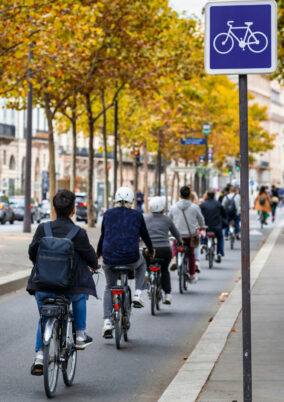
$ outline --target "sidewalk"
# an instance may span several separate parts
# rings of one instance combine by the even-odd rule
[[[277,241],[252,291],[252,359],[253,401],[262,402],[277,402],[284,401],[284,317],[284,294],[283,290],[284,282],[284,230],[282,229]],[[197,400],[200,402],[243,401],[242,390],[242,316],[240,315],[229,337],[224,350],[211,375],[209,380],[200,396]]]
[[[159,402],[239,402],[243,402],[242,367],[242,317],[240,313],[241,309],[241,281],[238,281],[228,299],[224,302],[184,365],[160,398]],[[284,402],[284,294],[283,290],[284,282],[284,219],[273,230],[251,264],[252,308],[252,355],[253,401],[260,402]]]

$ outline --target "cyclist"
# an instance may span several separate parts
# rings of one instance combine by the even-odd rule
[[[220,202],[215,199],[215,190],[209,189],[207,192],[206,200],[200,205],[201,210],[204,217],[208,232],[214,232],[217,239],[217,257],[216,262],[219,263],[221,262],[221,257],[224,256],[224,241],[222,228],[223,222],[226,218],[226,213],[224,208]]]
[[[180,196],[181,200],[177,202],[170,208],[169,215],[182,237],[183,242],[188,245],[189,251],[188,259],[189,271],[189,282],[193,284],[197,283],[197,279],[195,275],[195,263],[194,248],[190,247],[190,236],[197,234],[198,223],[199,227],[204,227],[204,219],[199,207],[194,204],[190,201],[190,195],[191,191],[188,186],[183,186],[180,190]],[[170,269],[173,270],[174,266]]]
[[[195,262],[195,269],[197,273],[199,273],[201,272],[200,265],[200,259],[201,249],[199,244],[194,250]],[[197,193],[191,190],[190,197],[190,201],[192,201],[192,206],[194,206],[199,209],[199,201]]]
[[[112,302],[111,287],[116,285],[117,281],[117,275],[113,268],[118,265],[128,266],[130,270],[135,271],[136,289],[133,299],[133,303],[134,307],[145,307],[141,296],[144,283],[146,268],[146,263],[144,258],[139,251],[139,241],[141,237],[147,247],[147,251],[150,257],[154,257],[154,252],[151,240],[148,233],[142,213],[136,210],[131,209],[134,198],[133,191],[127,187],[122,187],[117,190],[115,196],[114,207],[105,212],[103,219],[100,238],[97,251],[98,257],[103,256],[103,267],[106,279],[106,285],[104,293],[104,323],[102,332],[102,336],[106,338],[112,337],[112,325],[110,319],[112,311]]]
[[[227,194],[223,197],[222,204],[224,206],[227,216],[228,221],[234,221],[235,223],[235,227],[236,237],[239,241],[240,239],[240,218],[239,220],[240,212],[240,196],[236,187],[230,185],[228,194]],[[225,230],[225,239],[228,240],[229,228],[230,227],[226,227]]]
[[[74,246],[74,276],[70,287],[63,290],[57,288],[52,289],[43,285],[39,285],[33,281],[35,273],[34,267],[28,281],[27,290],[30,294],[35,296],[39,311],[44,299],[55,296],[59,294],[64,295],[72,301],[72,305],[76,332],[76,349],[83,349],[88,345],[92,343],[92,338],[86,334],[86,295],[92,295],[97,297],[95,285],[90,271],[88,265],[95,271],[98,267],[97,257],[94,250],[89,241],[88,236],[85,230],[80,228],[73,240]],[[74,225],[71,219],[75,212],[75,194],[69,190],[64,190],[57,193],[53,199],[53,203],[57,218],[51,222],[52,233],[54,237],[63,238],[70,232]],[[39,320],[36,338],[36,343],[35,350],[36,354],[34,362],[31,368],[31,375],[43,375],[43,357],[42,344],[41,321]],[[45,237],[44,224],[40,224],[35,233],[32,241],[29,247],[29,257],[34,264],[36,264],[37,254],[41,238]]]
[[[168,238],[169,230],[176,239],[181,245],[182,240],[180,235],[173,222],[169,217],[164,215],[165,209],[165,198],[156,196],[150,200],[149,207],[152,214],[146,215],[145,218],[145,222],[153,245],[155,249],[155,257],[164,261],[161,265],[162,283],[162,288],[165,293],[165,304],[171,304],[172,299],[171,292],[171,284],[170,275],[168,269],[169,264],[172,258],[172,253]],[[149,265],[150,259],[146,257],[147,264]]]
[[[265,186],[261,186],[259,193],[256,198],[255,203],[254,209],[257,210],[259,215],[262,213],[264,213],[264,224],[268,225],[267,224],[266,220],[269,216],[270,211],[271,213],[271,208],[269,196],[266,191],[266,190]]]
[[[272,222],[274,222],[275,221],[276,209],[278,205],[279,201],[279,192],[275,185],[272,185],[271,187],[271,191],[270,193],[271,197],[271,201],[272,217]]]

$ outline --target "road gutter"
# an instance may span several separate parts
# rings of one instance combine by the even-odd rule
[[[175,377],[166,389],[159,400],[159,402],[196,402],[203,388],[211,374],[226,344],[227,340],[238,317],[241,311],[242,307],[241,281],[238,281],[234,287],[229,297],[220,308],[188,358]],[[254,258],[250,268],[251,282],[251,289],[252,289],[268,259],[270,254],[274,247],[284,225],[284,218],[272,231],[263,245]]]
[[[3,276],[5,277],[0,277],[0,295],[3,295],[12,291],[18,290],[19,289],[26,285],[26,284],[31,272],[31,269],[24,269],[26,270],[16,272],[8,275]]]

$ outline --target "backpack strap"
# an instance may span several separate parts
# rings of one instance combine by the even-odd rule
[[[75,237],[80,230],[80,227],[76,225],[74,225],[70,232],[64,237],[67,238],[71,240]]]
[[[45,236],[48,237],[53,237],[51,226],[51,222],[49,221],[44,223],[44,228]]]

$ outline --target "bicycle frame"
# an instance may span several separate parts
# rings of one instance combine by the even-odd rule
[[[253,31],[251,30],[250,26],[234,27],[229,23],[228,22],[229,28],[229,29],[227,33],[227,38],[224,43],[225,44],[229,36],[232,36],[240,45],[240,43],[244,43],[244,44],[243,48],[249,44],[247,41],[246,43],[247,38],[251,36],[253,37],[255,42],[250,42],[251,45],[252,44],[258,44],[258,42],[254,35]],[[240,29],[244,30],[244,29],[246,30],[244,38],[239,39],[237,35],[232,31],[235,30],[242,30]]]

